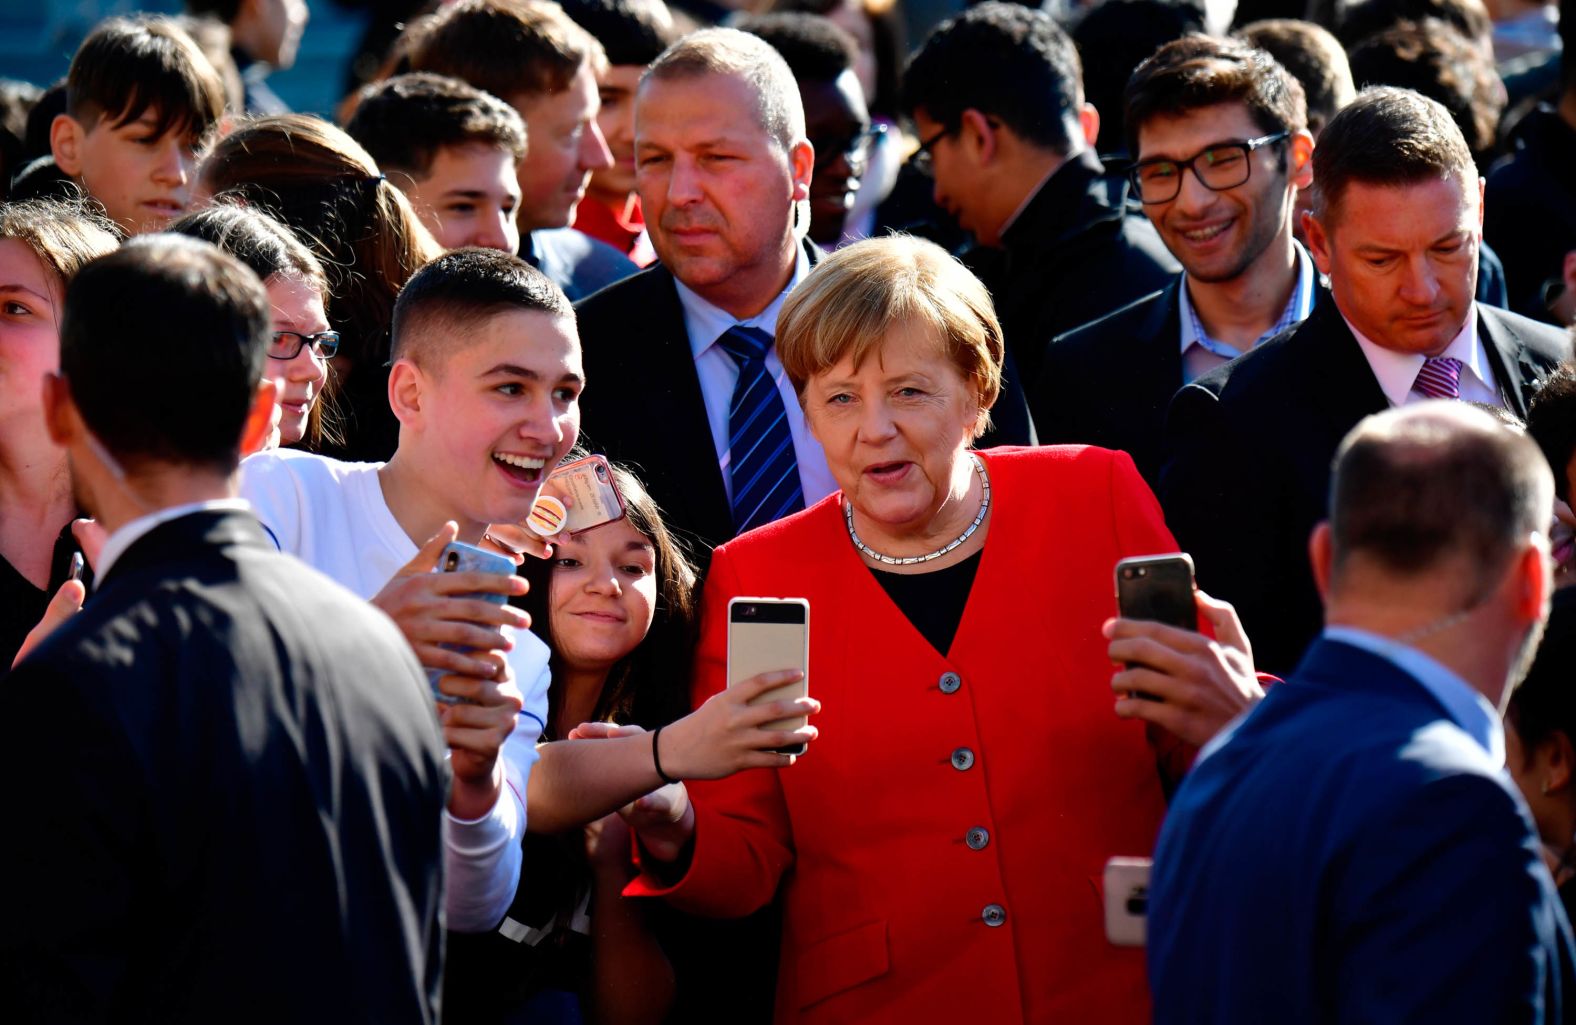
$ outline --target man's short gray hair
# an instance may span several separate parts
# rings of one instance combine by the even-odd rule
[[[692,33],[668,48],[649,66],[641,81],[670,81],[714,75],[734,76],[743,80],[755,93],[759,123],[786,151],[805,138],[805,118],[796,80],[783,58],[772,46],[756,36],[735,29],[711,28]]]

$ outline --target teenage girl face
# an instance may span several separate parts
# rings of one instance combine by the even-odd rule
[[[651,541],[624,519],[566,537],[557,543],[549,593],[552,635],[560,658],[571,668],[581,670],[607,670],[641,644],[652,623],[657,598],[656,553]]]
[[[25,242],[0,238],[0,426],[15,421],[42,430],[42,380],[59,366],[58,304],[62,293],[60,282]]]
[[[265,372],[279,383],[279,401],[282,411],[280,426],[280,444],[285,445],[297,444],[305,435],[310,412],[320,397],[328,375],[327,361],[309,345],[302,345],[299,352],[290,359],[269,358]],[[329,330],[322,293],[301,278],[292,275],[274,274],[264,283],[271,309],[273,331],[312,335]]]

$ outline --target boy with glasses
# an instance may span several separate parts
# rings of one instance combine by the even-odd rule
[[[1318,294],[1313,264],[1293,236],[1293,210],[1298,192],[1311,184],[1311,141],[1301,85],[1266,53],[1239,42],[1194,35],[1166,45],[1136,70],[1127,90],[1128,147],[1137,158],[1129,173],[1132,193],[1184,271],[1156,293],[1055,339],[1045,351],[1042,373],[1029,395],[1042,442],[1091,444],[1127,451],[1153,488],[1158,484],[1161,441],[1167,405],[1176,389],[1307,317]]]

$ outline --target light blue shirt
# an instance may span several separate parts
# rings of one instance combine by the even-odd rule
[[[765,331],[775,338],[778,315],[787,296],[810,271],[808,257],[803,245],[798,245],[794,273],[785,289],[760,313],[744,321],[715,306],[675,279],[675,283],[684,314],[685,324],[722,477],[731,502],[732,497],[729,449],[729,411],[740,367],[716,341],[733,326],[745,326]],[[822,447],[809,433],[798,397],[783,368],[774,345],[766,354],[765,361],[784,403],[806,507],[837,490]]]
[[[1209,336],[1191,303],[1188,284],[1185,279],[1179,291],[1180,346],[1183,358],[1184,384],[1190,383],[1209,371],[1242,354],[1237,348]],[[1254,347],[1303,321],[1311,313],[1315,296],[1315,279],[1313,263],[1300,244],[1293,240],[1296,263],[1296,284],[1286,306],[1275,323],[1254,342]]]
[[[1445,708],[1452,721],[1475,740],[1497,764],[1503,765],[1505,758],[1503,724],[1498,712],[1481,693],[1439,662],[1415,648],[1392,639],[1350,626],[1327,626],[1323,632],[1324,638],[1354,646],[1386,660],[1421,683]]]

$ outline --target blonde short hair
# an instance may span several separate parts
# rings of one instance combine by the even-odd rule
[[[929,325],[940,339],[939,348],[976,392],[981,406],[980,433],[988,424],[988,412],[1001,391],[1004,348],[1001,328],[987,289],[971,272],[936,244],[908,236],[896,235],[854,243],[826,258],[788,297],[779,316],[776,343],[779,357],[801,400],[808,380],[850,357],[856,367],[880,348],[890,329],[898,325]]]

